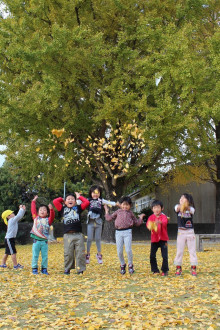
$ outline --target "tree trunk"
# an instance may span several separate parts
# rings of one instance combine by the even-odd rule
[[[215,233],[220,233],[220,155],[217,155],[216,162],[217,171],[216,186],[216,207],[215,224]],[[220,121],[216,126],[216,141],[218,147],[220,144]]]
[[[104,240],[106,242],[114,242],[115,244],[115,230],[114,221],[108,221],[104,220],[104,223],[102,235],[102,240]]]

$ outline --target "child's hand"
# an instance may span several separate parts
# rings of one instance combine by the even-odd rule
[[[79,199],[80,195],[77,191],[76,193],[75,191],[76,199]]]
[[[23,208],[23,210],[26,210],[26,206],[24,205],[20,205],[19,207],[20,209]]]
[[[48,205],[49,209],[53,209],[53,208],[52,204],[50,204]]]
[[[33,201],[36,201],[38,199],[38,195],[36,195],[35,197],[34,195]]]
[[[142,223],[145,216],[144,212],[143,214],[140,214],[139,217],[142,221]]]
[[[157,224],[156,223],[152,221],[148,221],[147,226],[147,228],[151,231],[155,230],[153,231],[157,232],[158,228],[157,229]]]
[[[175,208],[176,212],[179,212],[180,210],[180,205],[178,204]]]
[[[120,204],[117,200],[116,205],[118,207],[120,207]]]
[[[105,213],[108,214],[108,207],[105,203],[104,205]]]
[[[189,205],[187,204],[189,203],[185,202],[181,204],[180,206],[180,210],[183,214],[186,210],[188,210]]]

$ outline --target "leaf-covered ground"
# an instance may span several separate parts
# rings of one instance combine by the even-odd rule
[[[31,274],[31,245],[17,246],[19,262],[26,267],[22,270],[17,271],[12,269],[11,259],[8,263],[9,269],[0,269],[0,329],[96,329],[192,329],[220,329],[219,292],[220,274],[220,244],[214,244],[206,245],[205,251],[198,253],[199,264],[198,269],[198,276],[194,277],[190,275],[189,257],[186,249],[184,254],[183,277],[174,277],[175,269],[173,264],[176,248],[173,241],[169,246],[169,257],[170,271],[168,277],[155,276],[150,273],[149,258],[150,244],[133,244],[134,263],[136,271],[131,277],[127,272],[124,276],[119,273],[119,264],[116,252],[116,246],[112,244],[102,244],[104,265],[98,265],[95,255],[95,243],[92,247],[91,260],[84,275],[78,275],[73,271],[69,276],[63,275],[63,246],[62,241],[58,244],[51,244],[49,248],[49,268],[50,276],[42,275],[35,276]],[[157,260],[161,264],[160,252]],[[2,248],[0,252],[5,253]]]

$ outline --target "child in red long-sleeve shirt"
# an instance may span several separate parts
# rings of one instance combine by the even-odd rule
[[[38,260],[40,252],[41,252],[42,261],[41,266],[41,274],[49,275],[47,270],[48,264],[48,244],[49,228],[53,221],[55,216],[54,210],[51,204],[47,205],[41,204],[37,213],[36,202],[38,196],[35,196],[31,204],[31,210],[32,216],[34,223],[31,232],[31,237],[33,238],[32,257],[32,272],[34,275],[38,274]]]
[[[157,199],[152,202],[152,209],[153,213],[148,219],[146,226],[151,232],[151,246],[150,257],[151,271],[155,274],[160,274],[159,269],[157,264],[156,253],[159,247],[161,250],[162,258],[163,260],[161,269],[162,271],[162,276],[167,276],[169,271],[168,262],[168,253],[167,242],[169,239],[167,231],[167,226],[168,220],[165,214],[162,213],[163,207],[163,203]]]

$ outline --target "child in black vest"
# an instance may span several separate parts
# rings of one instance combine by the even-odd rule
[[[62,212],[63,221],[64,229],[64,261],[65,269],[64,274],[68,275],[70,274],[70,270],[75,268],[75,257],[76,259],[77,273],[80,274],[86,269],[85,254],[84,240],[84,236],[82,233],[82,228],[80,216],[82,211],[86,209],[89,205],[89,201],[77,192],[75,193],[67,194],[65,201],[61,196],[53,201],[54,205],[57,210]],[[76,201],[78,198],[82,203],[78,206]]]
[[[106,200],[102,198],[102,189],[100,186],[94,185],[90,188],[89,195],[89,207],[87,221],[87,248],[86,263],[88,264],[90,261],[90,250],[94,235],[95,233],[95,238],[97,249],[97,253],[96,257],[99,264],[103,263],[102,259],[101,248],[101,238],[103,221],[102,220],[103,205],[108,205],[115,206],[118,204],[117,203],[109,201]]]

